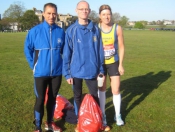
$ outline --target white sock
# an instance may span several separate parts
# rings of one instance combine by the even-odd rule
[[[102,91],[98,90],[98,95],[100,104],[100,108],[103,114],[105,115],[105,110],[106,96],[106,91]]]
[[[116,117],[120,114],[121,100],[121,94],[115,95],[113,93],[113,102],[115,110],[116,116]]]

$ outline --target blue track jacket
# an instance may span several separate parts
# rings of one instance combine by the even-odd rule
[[[65,34],[63,29],[59,27],[55,24],[51,26],[45,21],[44,22],[34,27],[29,31],[27,36],[25,42],[24,50],[26,58],[30,66],[34,73],[34,77],[40,77],[57,76],[62,75],[62,52],[64,44],[65,38]]]
[[[90,79],[95,78],[97,77],[99,73],[104,73],[103,65],[104,63],[104,53],[103,48],[100,31],[98,28],[99,27],[89,20],[89,24],[87,26],[79,25],[78,20],[68,28],[66,32],[65,44],[63,52],[63,74],[66,79],[77,77],[75,78]]]

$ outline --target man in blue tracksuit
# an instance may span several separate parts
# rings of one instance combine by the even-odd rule
[[[62,130],[54,124],[53,120],[53,116],[55,107],[56,97],[58,92],[61,85],[62,77],[62,52],[64,44],[65,39],[65,35],[64,30],[57,26],[55,23],[56,18],[57,14],[57,6],[52,3],[48,3],[44,5],[44,11],[43,15],[45,20],[44,21],[44,22],[32,28],[29,32],[27,36],[25,41],[24,52],[31,69],[33,70],[34,80],[35,81],[34,86],[34,90],[36,98],[36,100],[34,108],[34,116],[35,120],[34,123],[36,127],[35,131],[33,132],[42,132],[41,126],[44,113],[44,103],[46,90],[47,86],[49,87],[48,94],[48,98],[46,107],[47,111],[47,121],[45,124],[45,129],[47,130],[51,130],[54,132],[59,132]]]
[[[100,73],[104,74],[103,68],[104,56],[101,38],[99,29],[98,28],[92,21],[88,20],[88,16],[90,12],[89,4],[85,1],[80,1],[77,5],[76,11],[78,16],[78,20],[67,29],[66,33],[65,44],[63,52],[63,74],[67,80],[68,84],[72,84],[73,88],[74,98],[74,102],[76,115],[78,115],[79,108],[80,108],[82,92],[82,81],[85,80],[91,95],[92,95],[99,105],[98,95],[97,93],[98,89],[97,82],[97,77]]]

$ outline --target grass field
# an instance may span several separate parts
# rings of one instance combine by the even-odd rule
[[[156,28],[161,28],[163,27],[159,25],[147,25],[146,24],[145,29]],[[165,28],[175,29],[175,24],[173,25],[166,25],[162,28]],[[128,28],[130,28],[133,29],[133,26],[126,26],[126,30]],[[131,27],[132,27],[132,28],[131,28]]]
[[[124,120],[126,124],[122,127],[117,127],[113,119],[114,115],[114,110],[112,100],[111,91],[109,87],[107,90],[106,112],[108,124],[111,128],[111,132],[174,132],[175,130],[175,77],[175,32],[165,31],[133,31],[128,30],[124,31],[125,45],[126,48],[124,64],[125,70],[125,74],[121,78],[122,109],[121,112]],[[0,33],[0,108],[0,132],[29,132],[33,131],[33,107],[35,99],[33,89],[33,79],[32,72],[29,67],[23,53],[23,47],[26,33]],[[72,102],[73,93],[72,92],[71,86],[66,83],[65,79],[63,79],[62,85],[59,93],[64,96]],[[62,128],[64,132],[73,132],[75,125],[69,124],[61,120],[55,122]],[[88,92],[85,84],[83,88],[84,93]],[[43,122],[45,121],[46,113]]]

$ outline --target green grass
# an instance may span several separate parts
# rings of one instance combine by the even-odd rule
[[[161,28],[163,26],[157,25],[146,25],[146,28],[149,28],[147,29],[152,28]],[[175,26],[175,25],[164,25],[166,26],[162,28],[173,28],[174,30]]]
[[[147,25],[146,24],[145,29],[156,28],[162,28],[162,26],[158,25]],[[165,25],[163,28],[175,29],[175,25]],[[129,28],[133,29],[135,27],[131,26],[127,26],[125,27],[126,29]]]
[[[124,31],[125,45],[126,48],[125,53],[124,68],[125,66],[125,74],[121,78],[121,83],[122,105],[121,111],[123,118],[126,123],[124,127],[117,127],[113,121],[114,111],[111,92],[110,88],[107,89],[107,94],[106,111],[108,123],[112,129],[111,132],[174,132],[175,128],[175,105],[174,101],[175,89],[175,37],[175,32],[167,31],[137,31],[128,30]],[[5,132],[28,132],[33,131],[33,107],[35,99],[33,89],[33,79],[32,72],[30,69],[24,56],[23,47],[26,33],[0,33],[0,90],[1,88],[0,97],[0,131]],[[71,86],[66,83],[65,79],[63,79],[62,85],[59,93],[64,96],[72,102],[73,96]],[[75,125],[69,124],[61,120],[56,123],[66,132],[73,132]],[[86,85],[83,88],[84,93],[88,92]],[[44,122],[46,118],[46,113],[43,121]]]

